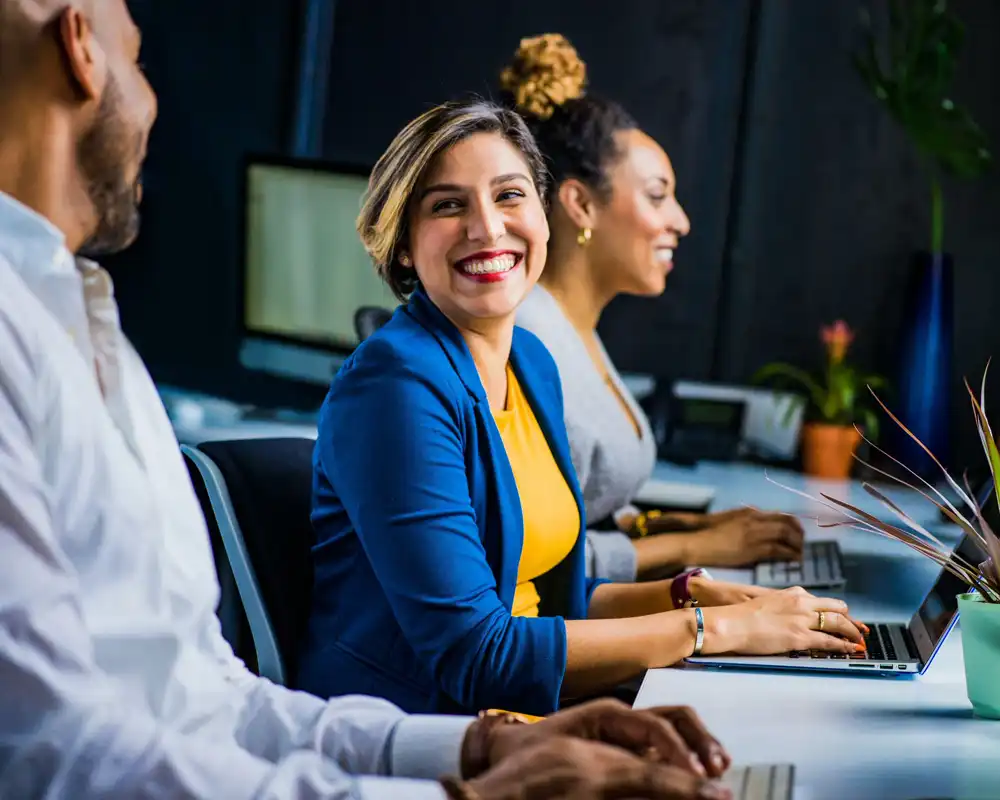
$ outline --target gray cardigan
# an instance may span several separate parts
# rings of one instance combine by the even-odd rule
[[[582,488],[588,526],[626,509],[640,487],[652,475],[656,458],[656,449],[649,421],[628,390],[604,349],[600,348],[611,380],[628,405],[641,430],[641,437],[637,437],[633,425],[594,364],[582,340],[553,297],[543,288],[537,285],[518,309],[517,324],[536,334],[550,351],[559,369],[564,398],[565,420],[574,464]],[[624,533],[587,531],[588,574],[617,581],[634,581],[636,577],[636,551],[631,541]]]

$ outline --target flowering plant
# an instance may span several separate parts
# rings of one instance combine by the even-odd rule
[[[821,376],[815,376],[804,370],[786,363],[772,363],[761,368],[753,377],[754,383],[767,383],[783,388],[800,388],[805,390],[813,418],[830,424],[846,426],[861,423],[871,438],[878,438],[878,418],[872,407],[866,404],[867,394],[862,391],[864,387],[879,388],[885,386],[885,380],[880,376],[861,373],[845,359],[855,337],[854,333],[845,321],[838,320],[832,324],[820,328],[820,338],[826,350],[825,365]],[[787,420],[803,401],[791,404],[786,413]]]

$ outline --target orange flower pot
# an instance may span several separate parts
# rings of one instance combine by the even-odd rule
[[[861,440],[861,434],[853,426],[849,426],[821,423],[808,423],[802,429],[802,452],[804,472],[815,477],[835,479],[845,479],[850,476],[854,454]]]

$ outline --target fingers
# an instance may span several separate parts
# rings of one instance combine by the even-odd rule
[[[869,634],[870,630],[868,626],[864,623],[857,620],[852,617],[847,618],[865,635]]]
[[[610,706],[601,712],[600,729],[597,733],[600,740],[640,755],[652,755],[659,761],[700,776],[706,775],[708,765],[695,748],[696,742],[688,739],[676,728],[673,720],[664,714],[646,711],[637,712],[620,703],[620,706]],[[712,750],[709,743],[701,742],[701,746],[707,751]]]
[[[805,649],[812,650],[819,650],[837,653],[844,653],[851,654],[861,652],[865,649],[864,645],[825,632],[813,631],[807,639]]]
[[[709,776],[720,777],[732,763],[730,757],[719,741],[710,733],[704,723],[694,710],[688,706],[652,708],[645,712],[668,720],[688,746],[697,756]]]
[[[857,644],[863,643],[864,639],[856,624],[844,615],[826,610],[823,614],[823,627],[821,632],[845,638]]]
[[[800,558],[802,553],[801,548],[797,548],[784,542],[777,541],[773,541],[765,544],[760,555],[761,559],[772,560],[787,560],[796,561]]]
[[[711,782],[673,767],[638,761],[634,761],[609,769],[599,787],[597,796],[604,798],[647,798],[651,800],[727,800],[733,796],[729,791]]]
[[[804,595],[803,600],[805,606],[811,610],[817,611],[835,612],[846,616],[848,611],[848,606],[844,601],[834,598],[814,597],[804,590],[801,590]]]
[[[760,520],[753,523],[758,537],[768,541],[782,542],[801,551],[804,541],[804,533],[800,525],[793,525],[788,521],[794,518],[777,516],[773,518]]]

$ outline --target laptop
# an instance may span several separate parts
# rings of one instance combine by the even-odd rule
[[[839,588],[846,584],[842,555],[838,542],[831,540],[804,542],[801,561],[760,562],[754,566],[752,584],[777,589],[782,589],[797,586],[809,589],[830,588]]]
[[[769,764],[740,767],[731,767],[719,782],[731,791],[734,800],[793,800],[794,766],[787,764]]]
[[[689,658],[688,662],[723,668],[754,668],[771,670],[824,671],[853,674],[876,674],[888,677],[901,677],[924,673],[958,617],[957,595],[969,592],[969,584],[942,569],[936,582],[909,623],[865,623],[870,629],[865,653],[841,654],[818,651],[797,651],[775,656],[697,656]],[[979,564],[984,558],[976,543],[967,534],[954,551],[971,563]]]

